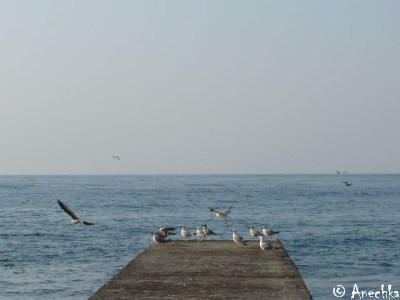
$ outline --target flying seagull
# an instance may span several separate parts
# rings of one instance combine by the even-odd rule
[[[348,172],[346,171],[339,171],[335,170],[334,172],[336,172],[336,174],[342,174],[343,173],[344,174]]]
[[[57,201],[61,208],[72,218],[71,223],[74,224],[95,225],[92,223],[82,220],[75,215],[62,201],[58,200]]]
[[[228,209],[223,212],[218,211],[218,210],[213,208],[209,208],[210,212],[214,215],[224,220],[226,225],[227,221],[228,214],[231,212],[231,208],[233,207],[229,207]]]
[[[352,185],[353,184],[346,181],[341,182],[343,183],[348,187]]]
[[[115,155],[113,155],[112,158],[117,160],[120,161],[120,160],[119,156]]]

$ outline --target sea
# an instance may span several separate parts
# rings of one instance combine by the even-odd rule
[[[179,227],[183,225],[192,230],[204,224],[216,232],[218,239],[231,239],[231,229],[235,228],[245,239],[250,239],[249,225],[261,230],[263,225],[280,232],[277,237],[282,243],[301,274],[305,283],[314,299],[352,299],[369,299],[366,293],[371,291],[384,300],[382,290],[400,291],[400,253],[398,245],[400,234],[400,175],[396,174],[331,174],[274,175],[126,175],[0,176],[0,299],[87,299],[136,256],[150,245],[152,232],[160,226],[177,227],[177,234],[172,238],[180,240]],[[60,198],[79,217],[96,224],[92,226],[72,225],[69,216],[57,205]],[[222,210],[232,207],[228,224],[209,213],[210,207]],[[352,186],[346,186],[343,181],[351,182]]]

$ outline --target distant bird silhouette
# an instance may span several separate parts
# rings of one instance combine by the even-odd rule
[[[346,181],[341,182],[343,183],[348,187],[352,185],[353,184]]]
[[[117,160],[120,161],[120,160],[119,156],[115,155],[113,155],[112,158]]]
[[[57,201],[61,208],[72,218],[71,223],[74,224],[92,225],[94,225],[94,223],[89,222],[82,220],[75,215],[62,201],[58,200]]]
[[[336,172],[336,174],[340,174],[343,173],[344,174],[348,172],[344,171],[339,171],[335,170],[334,172]]]

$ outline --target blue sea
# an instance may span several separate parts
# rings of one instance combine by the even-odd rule
[[[150,244],[151,232],[161,225],[172,227],[184,225],[191,229],[203,224],[214,230],[220,239],[231,239],[230,229],[235,228],[245,238],[249,238],[249,226],[253,225],[260,230],[262,225],[281,231],[278,237],[297,266],[310,292],[314,299],[337,299],[333,294],[333,289],[340,285],[347,290],[343,299],[349,299],[355,283],[360,290],[380,290],[382,285],[392,284],[392,289],[400,290],[400,252],[398,247],[400,230],[400,175],[379,175],[327,174],[323,175],[210,175],[54,176],[0,176],[0,299],[86,299]],[[96,224],[92,226],[78,226],[70,224],[70,217],[57,205],[57,199],[61,199],[80,217]],[[225,209],[232,205],[231,217],[227,224],[210,214],[209,207]],[[348,188],[343,184],[345,180],[353,183]]]

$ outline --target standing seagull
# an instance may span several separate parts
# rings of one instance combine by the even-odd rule
[[[206,238],[211,235],[216,235],[212,230],[208,228],[206,224],[202,226],[204,227],[202,228],[204,235]]]
[[[197,236],[197,240],[203,240],[205,237],[205,235],[202,229],[202,227],[198,227],[197,226],[195,235]]]
[[[62,201],[58,200],[57,201],[60,206],[67,214],[71,216],[72,220],[71,221],[72,224],[79,224],[90,225],[94,225],[94,223],[92,223],[82,220],[75,215]]]
[[[190,237],[192,237],[193,234],[189,231],[185,229],[185,226],[181,226],[181,233],[182,237],[186,239],[188,241]]]
[[[241,244],[245,246],[247,246],[247,244],[243,239],[242,237],[238,235],[235,229],[232,230],[233,236],[233,241],[234,241],[236,246],[238,247],[240,243]]]
[[[228,209],[223,212],[218,211],[218,210],[213,208],[209,208],[210,212],[214,215],[224,220],[226,225],[227,223],[227,218],[229,213],[230,215],[231,209],[233,207],[229,207]]]
[[[254,226],[251,226],[250,229],[250,234],[252,237],[253,238],[257,238],[261,236],[263,236],[263,234],[256,230]]]
[[[160,226],[158,232],[159,234],[165,238],[166,238],[170,235],[174,235],[176,233],[172,231],[175,231],[175,228],[170,227],[166,227]]]
[[[353,184],[348,182],[349,181],[343,181],[342,184],[343,182],[346,186],[347,187],[351,186]]]
[[[156,244],[167,242],[171,241],[170,240],[170,239],[163,235],[161,231],[159,230],[155,231],[154,230],[152,237],[152,241]]]
[[[276,231],[269,229],[265,226],[263,226],[263,231],[264,235],[266,235],[271,238],[273,237],[271,236],[273,236],[280,233],[279,231]]]
[[[273,246],[271,244],[264,240],[264,236],[262,234],[260,237],[259,235],[260,243],[260,248],[264,251],[266,251],[268,249],[273,249]]]

